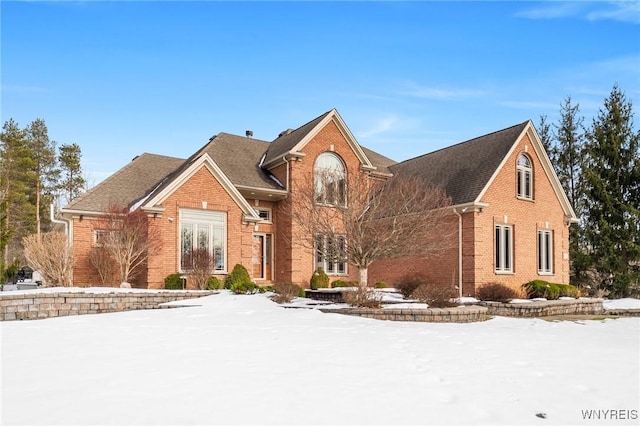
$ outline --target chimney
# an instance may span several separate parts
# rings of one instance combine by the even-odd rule
[[[253,135],[253,131],[251,130],[246,130],[246,132],[245,133],[247,138],[251,138]]]

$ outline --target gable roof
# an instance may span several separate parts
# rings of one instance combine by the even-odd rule
[[[82,212],[104,212],[112,205],[129,206],[135,201],[142,198],[157,187],[159,183],[183,164],[185,160],[177,158],[147,153],[143,153],[135,158],[129,163],[109,177],[67,205],[63,210]]]
[[[523,123],[420,156],[388,167],[395,174],[406,174],[420,176],[431,183],[444,189],[451,198],[454,205],[464,204],[479,201],[478,197],[485,188],[502,162],[516,142],[529,122]]]

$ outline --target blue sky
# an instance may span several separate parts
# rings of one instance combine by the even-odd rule
[[[242,135],[252,129],[256,139],[273,140],[284,129],[298,127],[335,106],[361,144],[399,161],[532,119],[536,125],[541,114],[556,122],[561,102],[570,95],[589,124],[616,82],[633,103],[637,121],[640,104],[640,2],[146,2],[1,2],[1,122],[13,118],[23,127],[38,117],[47,121],[50,137],[60,143],[79,143],[83,154],[83,167],[90,183],[97,183],[143,152],[186,158],[220,131]]]

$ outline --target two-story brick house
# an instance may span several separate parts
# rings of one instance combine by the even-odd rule
[[[361,146],[352,134],[335,108],[294,130],[285,130],[272,143],[250,137],[219,133],[187,160],[145,153],[133,159],[130,163],[63,209],[60,217],[68,222],[75,253],[74,285],[99,285],[100,281],[88,258],[88,253],[96,243],[96,218],[113,204],[146,211],[151,226],[161,235],[162,251],[150,258],[133,283],[138,287],[161,288],[167,274],[185,271],[184,256],[193,248],[206,247],[216,259],[213,274],[222,278],[238,263],[245,265],[257,283],[292,282],[306,284],[315,268],[321,267],[335,279],[357,280],[358,270],[345,263],[327,262],[311,250],[294,244],[287,237],[296,225],[282,209],[302,199],[299,191],[310,186],[303,181],[317,170],[328,166],[345,176],[335,185],[347,185],[355,179],[384,179],[395,174],[417,174],[444,188],[452,199],[451,220],[445,226],[455,227],[455,249],[437,259],[402,259],[378,261],[370,267],[369,281],[384,280],[391,283],[408,271],[422,272],[441,283],[458,285],[462,294],[473,294],[477,285],[489,282],[504,282],[515,287],[531,279],[542,277],[558,282],[568,282],[568,227],[575,217],[531,122],[525,123],[413,159],[398,163]]]

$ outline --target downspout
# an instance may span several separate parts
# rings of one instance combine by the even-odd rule
[[[285,182],[286,188],[285,188],[288,192],[289,190],[289,163],[285,154],[285,156],[282,157],[282,159],[286,164],[286,180]]]
[[[64,225],[64,229],[65,235],[69,236],[68,237],[71,242],[71,236],[69,230],[69,222],[67,219],[61,220],[55,218],[54,211],[54,206],[52,202],[50,205],[50,219],[52,223],[55,223]]]
[[[463,253],[462,246],[462,216],[455,207],[453,210],[458,217],[458,265],[459,285],[458,283],[459,289],[459,298],[462,299],[463,295],[462,287],[463,281],[462,277],[463,265],[463,261],[462,257]],[[466,209],[465,207],[462,211],[463,213]]]

